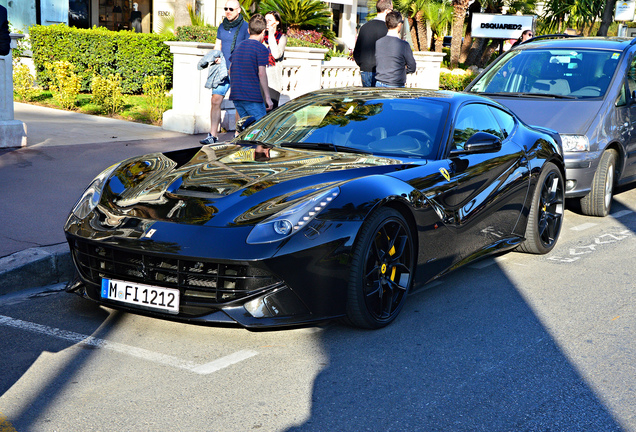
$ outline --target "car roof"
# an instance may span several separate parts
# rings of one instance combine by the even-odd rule
[[[500,105],[490,99],[474,94],[456,92],[444,90],[434,90],[411,88],[380,88],[358,87],[346,87],[348,88],[325,89],[312,92],[299,97],[303,99],[308,98],[318,98],[322,99],[351,97],[361,99],[422,99],[437,100],[448,103],[454,106],[462,104],[466,102],[477,102]]]
[[[552,38],[544,39],[540,36],[514,47],[514,49],[534,49],[543,48],[566,49],[601,49],[622,51],[636,43],[636,39],[621,37],[572,37]]]

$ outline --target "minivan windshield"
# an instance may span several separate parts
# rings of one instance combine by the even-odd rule
[[[510,51],[468,90],[475,93],[530,97],[546,97],[579,99],[600,97],[604,95],[615,72],[621,53],[616,51],[583,49],[527,49]]]

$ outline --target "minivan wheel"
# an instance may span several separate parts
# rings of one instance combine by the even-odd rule
[[[586,215],[604,217],[608,215],[610,211],[614,185],[616,166],[618,155],[615,150],[609,149],[603,153],[598,167],[593,179],[591,191],[584,197],[580,201],[582,212]]]

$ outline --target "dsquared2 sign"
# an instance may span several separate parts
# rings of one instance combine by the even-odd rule
[[[522,30],[522,25],[520,24],[513,24],[493,23],[481,23],[481,28],[495,29],[514,30]]]

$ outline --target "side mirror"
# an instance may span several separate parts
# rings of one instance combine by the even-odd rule
[[[492,134],[485,132],[477,132],[468,139],[465,144],[463,149],[452,150],[450,155],[453,155],[495,152],[501,150],[502,142],[500,138]]]
[[[250,116],[246,116],[241,118],[236,122],[236,129],[239,133],[242,132],[255,122],[255,121],[254,117]]]

